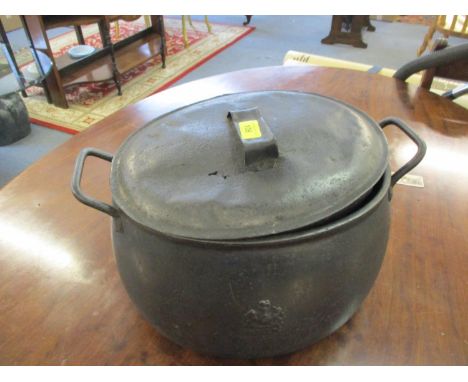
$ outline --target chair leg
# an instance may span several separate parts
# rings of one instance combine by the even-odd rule
[[[435,21],[434,22],[430,27],[424,38],[422,45],[418,48],[417,53],[417,55],[418,57],[422,55],[422,54],[426,49],[436,30],[436,28],[438,20],[438,16],[437,16]]]
[[[119,22],[118,20],[114,23],[115,31],[115,37],[117,41],[120,37],[120,29]]]
[[[146,28],[149,28],[151,25],[151,19],[149,15],[145,15],[144,18],[144,20]]]
[[[209,24],[208,16],[204,16],[204,20],[207,27],[208,33],[212,33],[212,28],[210,22]]]
[[[187,16],[189,21],[189,25],[193,28],[194,27],[192,22],[191,15],[189,15]]]
[[[182,15],[182,32],[184,44],[184,45],[186,49],[189,45],[188,36],[187,38],[186,21],[186,16]]]

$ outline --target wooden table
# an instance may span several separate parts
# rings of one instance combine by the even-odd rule
[[[468,111],[438,96],[391,78],[348,70],[290,66],[253,69],[211,77],[166,90],[117,112],[89,130],[76,136],[29,168],[0,191],[0,364],[289,364],[405,364],[466,364],[468,344],[468,306],[467,302],[468,226]],[[130,301],[120,281],[112,253],[109,217],[75,201],[70,191],[70,179],[76,156],[83,147],[92,146],[114,153],[128,135],[158,115],[180,106],[225,93],[259,89],[289,89],[316,92],[345,101],[367,112],[376,120],[392,115],[406,120],[428,142],[427,156],[413,173],[424,177],[424,188],[396,185],[392,202],[392,224],[387,254],[375,285],[356,315],[337,332],[305,350],[285,357],[252,361],[210,359],[181,348],[160,336],[141,316]],[[90,158],[86,167],[83,188],[100,200],[110,200],[108,185],[109,167],[105,162]],[[385,130],[390,143],[393,167],[412,156],[415,148],[402,133],[392,127]]]

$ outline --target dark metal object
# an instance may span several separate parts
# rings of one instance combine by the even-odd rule
[[[97,149],[89,148],[84,148],[80,153],[76,161],[75,165],[74,174],[72,182],[72,191],[74,195],[78,200],[87,205],[114,217],[118,217],[119,214],[116,208],[103,202],[98,201],[89,197],[83,193],[80,186],[83,169],[85,160],[88,156],[92,156],[103,159],[107,161],[112,162],[113,157],[112,155]]]
[[[468,94],[468,84],[463,84],[465,85],[461,85],[453,89],[443,93],[442,96],[443,97],[453,100],[463,95]]]
[[[319,225],[345,214],[364,198],[382,176],[388,163],[387,142],[380,126],[361,111],[330,98],[300,92],[265,91],[225,95],[194,104],[161,116],[129,137],[115,155],[112,167],[111,184],[114,204],[141,224],[170,235],[217,240],[264,236],[292,230],[313,224]],[[245,171],[244,151],[237,134],[226,116],[230,110],[248,109],[257,107],[274,135],[281,154],[274,166],[257,172]]]
[[[426,152],[426,145],[424,141],[416,134],[409,128],[409,126],[399,119],[394,117],[388,117],[383,120],[379,123],[382,128],[384,128],[389,125],[394,125],[398,127],[403,132],[415,143],[418,149],[416,153],[410,161],[409,161],[392,175],[391,182],[391,186],[393,186],[406,174],[419,164],[424,157]]]
[[[414,158],[392,176],[387,162],[382,176],[371,186],[366,195],[344,214],[318,226],[304,225],[292,231],[264,236],[214,240],[179,236],[162,232],[134,219],[114,200],[115,207],[94,200],[82,194],[79,185],[85,158],[91,154],[111,162],[112,155],[93,149],[84,149],[78,157],[72,184],[73,193],[83,203],[113,216],[112,235],[116,260],[122,280],[130,297],[145,317],[164,335],[180,345],[205,354],[225,357],[246,358],[270,357],[299,350],[334,332],[354,314],[370,290],[379,272],[387,245],[390,219],[390,204],[392,185],[421,160],[426,146],[404,123],[394,118],[387,118],[379,124],[383,127],[394,123],[418,145],[418,151]],[[132,156],[122,156],[122,147],[112,162],[111,184],[116,185],[116,161],[123,158],[133,167]],[[151,132],[164,142],[164,124],[160,124],[161,130]],[[244,173],[261,177],[268,170]],[[279,142],[279,131],[268,121]],[[168,122],[167,128],[177,128]],[[135,134],[124,146],[136,136],[149,137]],[[179,129],[187,131],[183,124]],[[271,185],[265,181],[265,189]],[[121,187],[132,186],[121,183]],[[210,132],[216,135],[216,129]]]
[[[257,108],[235,111],[230,111],[227,117],[232,121],[232,125],[236,132],[242,145],[243,153],[243,158],[246,169],[256,171],[272,168],[275,164],[279,156],[278,146],[275,138],[269,127]]]
[[[464,43],[462,44],[445,48],[445,49],[436,51],[426,56],[420,57],[404,65],[394,73],[393,77],[403,81],[410,77],[411,75],[420,71],[440,66],[448,65],[459,61],[468,59],[468,43]]]
[[[260,239],[241,241],[206,241],[170,237],[142,227],[124,215],[118,224],[122,224],[123,231],[114,223],[112,234],[116,259],[120,274],[129,296],[142,313],[162,334],[178,344],[204,354],[224,357],[245,358],[269,357],[300,350],[330,334],[346,323],[359,307],[371,288],[377,276],[385,253],[389,227],[389,199],[390,173],[387,172],[372,198],[361,208],[351,215],[324,227]]]

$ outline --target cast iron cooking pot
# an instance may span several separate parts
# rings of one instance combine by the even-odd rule
[[[165,336],[180,345],[208,355],[242,358],[268,357],[292,352],[308,346],[338,329],[355,313],[375,281],[385,254],[389,231],[391,190],[396,181],[417,165],[425,154],[425,143],[400,120],[389,118],[377,123],[364,113],[337,100],[310,93],[283,91],[262,91],[225,95],[187,106],[159,117],[129,137],[114,156],[92,148],[83,149],[77,160],[72,183],[73,193],[81,202],[112,216],[112,239],[118,269],[129,296],[147,319]],[[79,185],[86,156],[96,156],[112,163],[111,176],[112,206],[83,195]],[[416,155],[392,176],[389,168],[388,147],[382,128],[391,124],[398,126],[418,147]]]

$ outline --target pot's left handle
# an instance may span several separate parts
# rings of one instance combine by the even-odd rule
[[[76,161],[71,186],[73,194],[78,200],[84,204],[103,212],[113,217],[118,217],[119,215],[118,210],[114,207],[103,202],[94,199],[86,195],[82,192],[80,184],[85,160],[89,156],[93,156],[107,161],[112,162],[113,156],[110,154],[94,148],[84,148],[80,153]]]

